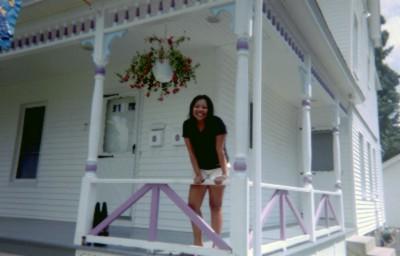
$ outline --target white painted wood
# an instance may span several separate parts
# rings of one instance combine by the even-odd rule
[[[311,191],[311,188],[307,187],[300,187],[288,186],[273,184],[267,183],[263,183],[260,185],[264,188],[267,188],[275,190],[279,189],[280,190],[285,190],[299,192],[304,192],[306,193]]]
[[[136,247],[151,250],[149,251],[157,250],[161,250],[168,253],[186,253],[200,255],[214,255],[218,256],[233,255],[232,253],[228,251],[211,248],[199,247],[200,246],[183,245],[171,243],[158,242],[154,241],[138,240],[122,238],[107,237],[93,236],[89,235],[85,237],[87,242],[108,244],[113,245],[131,247]]]
[[[286,250],[287,248],[296,244],[302,243],[307,241],[310,240],[310,236],[308,235],[301,235],[291,238],[286,239],[288,240],[282,241],[278,241],[267,244],[262,245],[262,253],[265,254],[273,252],[281,249]]]
[[[238,256],[241,255],[246,255],[248,250],[249,232],[249,193],[248,178],[242,173],[236,173],[232,174],[230,190],[231,197],[235,199],[231,201],[230,214],[230,223],[234,225],[230,225],[230,240],[233,254]],[[240,225],[236,225],[233,223],[240,223]]]
[[[340,196],[341,194],[340,192],[336,191],[329,191],[317,190],[313,189],[314,194],[325,194],[335,196]]]
[[[319,6],[338,45],[349,66],[351,62],[351,24],[352,19],[350,6],[352,1],[341,0],[337,1],[323,0],[317,0]]]
[[[368,233],[378,228],[384,222],[384,209],[383,204],[377,203],[371,197],[364,194],[364,188],[369,188],[365,192],[369,193],[372,185],[372,181],[370,178],[362,179],[363,175],[362,171],[367,172],[363,174],[367,176],[370,171],[366,168],[362,168],[363,165],[368,167],[368,157],[367,150],[361,151],[358,139],[359,134],[362,134],[364,143],[364,148],[367,148],[367,143],[371,144],[371,148],[379,150],[380,146],[377,142],[375,136],[362,119],[359,113],[355,109],[353,120],[353,146],[354,156],[353,160],[354,176],[355,209],[356,217],[356,226],[358,229],[358,234],[361,235]],[[382,187],[378,189],[378,198],[382,198],[383,192]],[[381,167],[379,167],[371,171],[374,173],[381,173]],[[364,155],[361,155],[362,151]]]
[[[262,181],[262,172],[263,168],[262,161],[262,143],[263,139],[262,126],[262,103],[263,99],[262,86],[262,74],[263,46],[262,48],[263,40],[263,22],[262,18],[263,12],[263,0],[256,0],[254,3],[254,12],[253,16],[254,21],[253,42],[254,49],[253,54],[253,67],[254,67],[252,84],[253,82],[253,118],[254,122],[253,126],[254,146],[253,150],[254,164],[254,196],[254,222],[253,231],[254,229],[253,244],[254,256],[261,256],[262,232],[262,222],[261,217],[263,197],[262,196],[262,189],[261,185]]]
[[[311,136],[311,124],[310,109],[312,92],[311,83],[311,72],[312,64],[310,56],[306,56],[304,68],[305,68],[305,77],[304,79],[301,112],[301,143],[302,169],[304,181],[304,188],[312,189],[313,187],[312,181],[311,162],[312,155]],[[316,239],[315,234],[315,212],[314,193],[312,192],[308,194],[302,195],[302,200],[304,205],[303,209],[305,226],[307,227],[310,235],[310,240],[314,243]]]
[[[94,207],[96,200],[96,187],[90,181],[96,177],[93,173],[89,173],[82,178],[81,191],[78,210],[76,225],[74,240],[74,245],[80,245],[84,243],[83,237],[90,231],[92,225],[93,217],[92,211]]]

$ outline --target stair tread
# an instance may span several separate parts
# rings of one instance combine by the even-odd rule
[[[367,255],[370,256],[395,256],[395,249],[391,248],[381,247],[374,247],[373,249],[369,251]]]
[[[374,241],[374,238],[373,237],[365,236],[353,236],[347,239],[348,242],[362,243],[366,243],[369,242]]]

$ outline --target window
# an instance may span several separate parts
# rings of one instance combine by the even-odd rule
[[[36,179],[40,153],[42,135],[44,122],[45,109],[44,105],[38,106],[39,105],[33,106],[32,105],[23,107],[21,115],[21,122],[19,130],[20,130],[19,135],[20,141],[19,143],[16,167],[16,179]]]
[[[332,171],[334,167],[333,166],[333,140],[332,131],[325,130],[323,131],[313,131],[312,134],[312,171]]]
[[[359,41],[359,29],[358,20],[356,15],[354,15],[353,27],[353,31],[352,50],[352,65],[354,74],[357,75],[358,71],[358,64],[359,66],[358,59],[358,51],[359,45],[358,47]]]
[[[365,162],[364,155],[364,139],[362,134],[360,133],[358,134],[359,142],[359,164],[360,178],[360,182],[362,198],[365,199],[366,197],[366,178],[365,165],[364,160]]]

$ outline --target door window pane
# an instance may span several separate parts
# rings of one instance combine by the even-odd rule
[[[123,97],[125,98],[112,99],[107,102],[105,130],[104,137],[103,151],[107,153],[119,153],[132,152],[132,148],[134,144],[134,138],[135,132],[133,128],[134,127],[136,102],[134,97]]]
[[[37,171],[39,159],[42,134],[44,121],[45,107],[43,106],[38,106],[36,107],[30,107],[24,109],[24,115],[23,122],[22,137],[20,146],[16,177],[18,179],[35,179],[37,175]]]

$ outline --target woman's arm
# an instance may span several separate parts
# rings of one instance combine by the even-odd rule
[[[228,175],[227,170],[227,164],[225,150],[224,151],[225,140],[226,134],[216,135],[216,150],[218,158],[219,163],[223,173],[223,175]]]
[[[185,143],[187,148],[192,166],[193,170],[195,174],[194,183],[198,184],[203,182],[203,177],[198,164],[196,156],[194,154],[193,150],[192,145],[189,138],[184,138]]]

